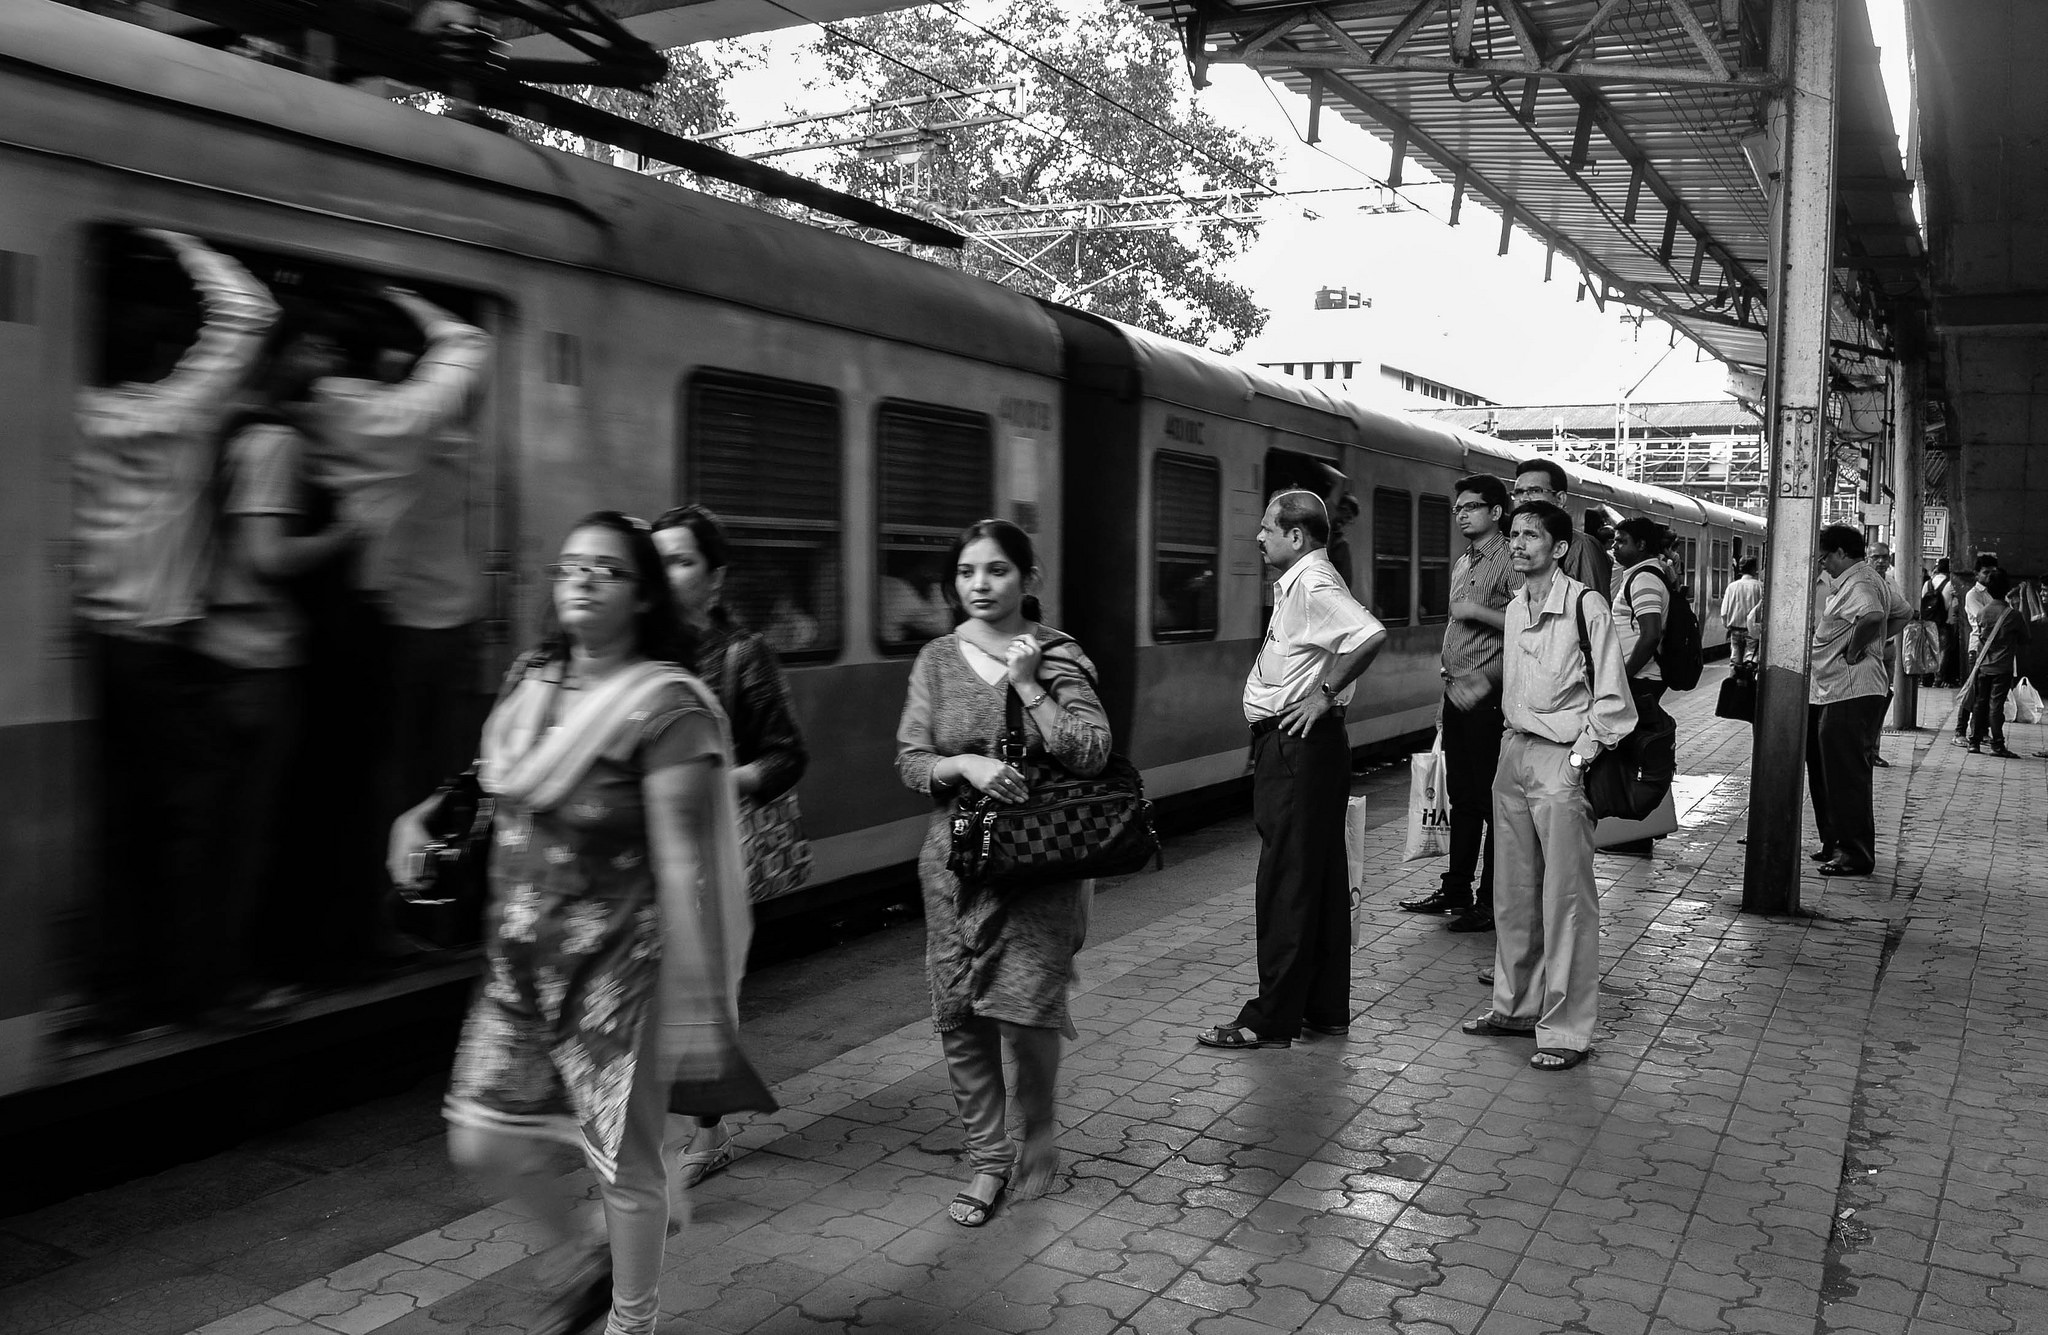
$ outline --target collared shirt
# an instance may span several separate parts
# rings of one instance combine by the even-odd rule
[[[1845,660],[1857,623],[1873,615],[1889,620],[1893,596],[1886,582],[1867,562],[1858,561],[1830,582],[1811,637],[1809,703],[1823,704],[1890,693],[1890,675],[1883,650],[1884,632],[1854,664]]]
[[[1982,635],[1987,623],[1986,613],[1998,604],[1984,587],[1981,580],[1972,586],[1963,600],[1969,629],[1968,650],[1974,654],[1981,645]]]
[[[1626,569],[1621,580],[1621,596],[1612,603],[1612,615],[1622,651],[1625,668],[1641,639],[1640,618],[1651,615],[1664,618],[1668,611],[1668,588],[1663,577],[1663,564],[1656,558],[1651,558]],[[1631,675],[1638,680],[1661,682],[1661,669],[1654,655]]]
[[[1721,613],[1725,626],[1730,629],[1745,629],[1751,626],[1763,600],[1763,586],[1759,578],[1752,576],[1742,576],[1730,584],[1724,596]]]
[[[1591,535],[1580,532],[1574,534],[1567,552],[1559,563],[1559,570],[1598,594],[1604,600],[1609,598],[1613,564],[1611,556]]]
[[[304,657],[305,620],[290,589],[252,568],[248,545],[236,521],[268,517],[292,521],[305,512],[301,473],[304,445],[298,431],[287,425],[263,422],[240,430],[226,446],[224,467],[226,485],[221,517],[228,521],[217,560],[208,614],[197,630],[196,647],[210,657],[234,667],[251,670],[274,670],[299,666]]]
[[[1576,745],[1584,738],[1611,748],[1633,731],[1639,718],[1628,685],[1619,642],[1606,600],[1559,570],[1539,603],[1528,584],[1511,600],[1505,614],[1503,707],[1508,728],[1565,745]],[[1584,621],[1595,677],[1590,682],[1578,627],[1582,595]]]
[[[1284,714],[1315,692],[1330,661],[1350,652],[1384,630],[1381,623],[1352,597],[1320,548],[1302,556],[1276,579],[1274,609],[1267,634],[1246,682],[1242,705],[1248,723]],[[1336,697],[1337,706],[1347,705],[1355,690],[1355,682]]]
[[[1496,612],[1503,612],[1521,579],[1512,572],[1506,539],[1497,529],[1467,547],[1454,564],[1451,581],[1451,602],[1468,601]],[[1478,673],[1496,688],[1502,683],[1502,633],[1492,626],[1453,618],[1446,624],[1441,656],[1442,671],[1446,678]]]

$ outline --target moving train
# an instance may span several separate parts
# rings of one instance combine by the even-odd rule
[[[107,321],[136,271],[121,239],[137,228],[173,228],[234,256],[278,291],[397,283],[425,292],[493,336],[493,364],[473,416],[465,534],[479,577],[470,694],[485,703],[511,654],[537,637],[546,564],[573,518],[597,507],[650,515],[687,498],[722,513],[739,542],[727,600],[781,651],[814,754],[799,793],[815,856],[815,895],[913,859],[930,807],[895,781],[892,740],[912,656],[944,619],[944,550],[960,526],[993,512],[1033,532],[1045,566],[1045,619],[1077,635],[1098,664],[1116,737],[1161,799],[1239,780],[1246,751],[1239,695],[1271,598],[1254,539],[1265,496],[1280,485],[1347,486],[1362,508],[1349,533],[1359,590],[1392,632],[1347,725],[1357,747],[1427,729],[1440,692],[1436,668],[1454,550],[1450,484],[1473,471],[1509,476],[1521,452],[1489,438],[1411,419],[906,256],[65,6],[12,4],[0,34],[0,399],[9,405],[0,507],[0,556],[13,573],[0,591],[0,914],[0,1095],[67,1078],[53,1034],[78,986],[94,897],[95,792],[93,692],[72,609],[73,406],[78,389],[107,377]],[[1762,542],[1758,518],[1569,465],[1574,516],[1590,504],[1661,518],[1677,531],[1709,646],[1725,641],[1716,611],[1733,563]]]

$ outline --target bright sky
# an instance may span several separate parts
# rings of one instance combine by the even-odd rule
[[[1498,256],[1499,217],[1467,199],[1458,228],[1447,227],[1450,189],[1410,161],[1401,212],[1365,212],[1387,201],[1374,189],[1272,203],[1260,239],[1230,270],[1272,314],[1266,332],[1241,354],[1255,360],[1379,360],[1506,404],[1641,402],[1721,398],[1726,369],[1658,321],[1635,322],[1576,298],[1579,273],[1561,256],[1544,283],[1544,247],[1518,230],[1506,256]],[[1241,67],[1215,67],[1201,105],[1226,124],[1274,140],[1283,190],[1359,187],[1388,174],[1389,148],[1325,108],[1320,146],[1301,144],[1308,103]],[[758,39],[772,53],[765,68],[734,79],[727,92],[742,123],[774,120],[791,102],[821,110],[842,104],[843,95],[805,93],[789,54],[816,30],[803,28]],[[1907,127],[1903,0],[1867,0],[1898,131]],[[1370,311],[1314,311],[1314,292],[1324,286],[1346,287],[1372,299]],[[801,174],[811,169],[806,154],[778,163]]]

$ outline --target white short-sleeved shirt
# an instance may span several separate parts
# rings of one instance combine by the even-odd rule
[[[1653,558],[1629,567],[1617,582],[1611,617],[1618,633],[1624,664],[1633,653],[1641,637],[1640,617],[1653,615],[1664,619],[1668,611],[1668,593],[1660,562]],[[1661,682],[1661,669],[1653,655],[1632,677],[1637,680]]]
[[[229,540],[219,559],[211,605],[198,633],[197,648],[233,668],[271,670],[298,666],[304,658],[304,621],[288,591],[249,567],[245,550],[233,531],[233,520],[262,517],[296,519],[303,511],[301,473],[305,448],[297,430],[275,423],[253,425],[236,434],[226,448],[227,492],[223,512],[230,522]]]
[[[1274,612],[1244,691],[1243,708],[1248,723],[1280,715],[1306,700],[1317,688],[1329,661],[1352,651],[1383,629],[1382,624],[1356,601],[1320,548],[1301,557],[1276,579]],[[1337,695],[1337,705],[1348,704],[1356,684]]]

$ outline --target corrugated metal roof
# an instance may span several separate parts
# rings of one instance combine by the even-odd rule
[[[1651,309],[1729,364],[1761,369],[1765,360],[1769,209],[1743,143],[1762,129],[1771,80],[1766,70],[1770,5],[1752,0],[1366,0],[1281,5],[1264,0],[1129,0],[1144,13],[1180,28],[1194,64],[1244,63],[1394,145],[1578,266],[1595,294]],[[1866,16],[1858,0],[1844,0],[1839,149],[1843,250],[1859,270],[1910,282],[1921,251]],[[1853,292],[1838,323],[1863,330]]]

